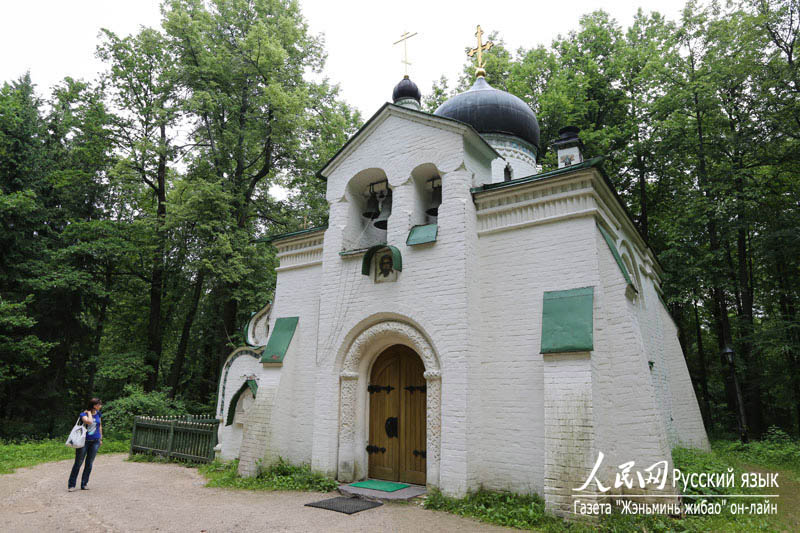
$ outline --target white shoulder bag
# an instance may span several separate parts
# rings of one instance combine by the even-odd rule
[[[75,425],[71,431],[69,436],[65,444],[67,447],[76,448],[80,448],[84,447],[87,431],[86,427],[82,424],[80,416]]]

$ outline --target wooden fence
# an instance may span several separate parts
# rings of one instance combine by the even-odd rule
[[[136,416],[134,420],[133,432],[131,440],[130,453],[147,453],[196,462],[212,462],[215,456],[214,448],[217,443],[217,432],[219,420],[212,418],[202,418],[189,415],[178,417],[158,417]]]

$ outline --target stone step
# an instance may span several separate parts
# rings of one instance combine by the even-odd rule
[[[388,492],[370,489],[353,487],[348,484],[343,484],[338,487],[338,492],[345,496],[358,497],[373,501],[389,502],[394,501],[407,501],[426,494],[426,486],[414,485],[392,492]]]

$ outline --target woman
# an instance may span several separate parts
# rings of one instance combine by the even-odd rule
[[[87,428],[87,432],[85,444],[82,448],[75,448],[75,459],[69,479],[68,484],[68,492],[75,490],[78,473],[85,458],[85,463],[81,480],[81,490],[88,490],[87,486],[92,469],[93,462],[102,443],[102,426],[100,410],[102,406],[100,399],[96,398],[92,398],[88,404],[88,409],[80,414],[81,420]]]

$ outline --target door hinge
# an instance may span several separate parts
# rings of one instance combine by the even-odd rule
[[[368,385],[367,391],[370,393],[380,392],[384,390],[388,393],[387,394],[394,390],[394,387],[393,387],[389,385],[385,386],[375,385]]]
[[[366,445],[366,450],[368,454],[377,453],[385,453],[386,449],[386,448],[373,445]]]
[[[406,390],[412,393],[416,391],[425,392],[426,392],[426,385],[416,386],[411,385],[413,386],[406,386],[405,389]]]
[[[413,452],[412,452],[414,456],[419,456],[423,458],[426,458],[426,451],[424,450],[413,450]]]

